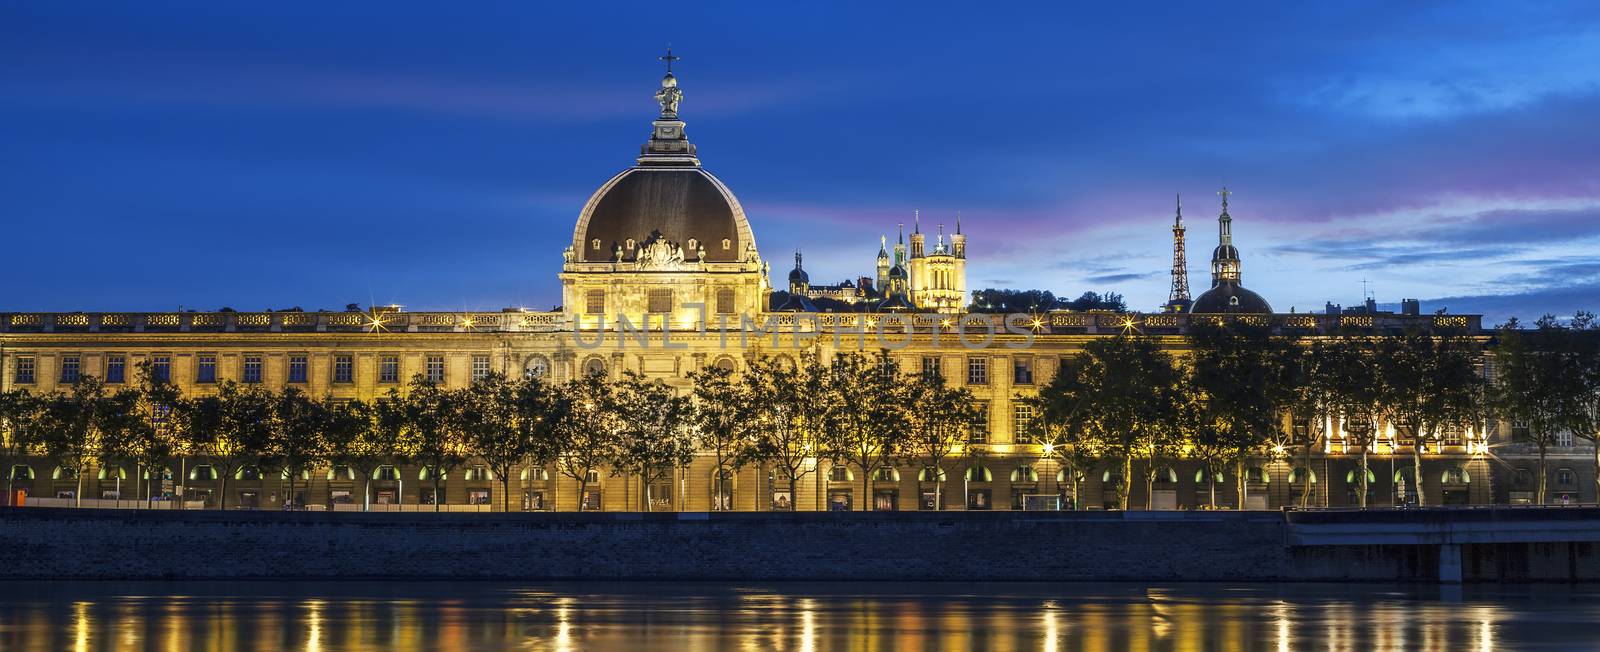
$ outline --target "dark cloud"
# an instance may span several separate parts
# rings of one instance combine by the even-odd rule
[[[1149,278],[1166,273],[1157,271],[1155,272],[1106,274],[1086,276],[1085,280],[1092,283],[1103,284],[1120,283]]]

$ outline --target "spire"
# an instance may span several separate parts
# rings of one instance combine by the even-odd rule
[[[1239,254],[1232,241],[1231,228],[1231,217],[1228,211],[1228,200],[1232,192],[1223,186],[1217,193],[1222,199],[1222,211],[1218,218],[1219,241],[1212,257],[1213,288],[1224,282],[1239,283],[1241,276],[1241,266]]]
[[[1219,228],[1219,246],[1232,246],[1231,227],[1231,217],[1228,212],[1228,198],[1233,193],[1224,186],[1217,193],[1222,199],[1222,211],[1218,218]]]
[[[802,262],[802,255],[801,250],[797,248],[795,254],[795,269],[800,271],[803,267]]]
[[[886,240],[886,235],[880,235],[880,250],[877,257],[881,260],[887,260],[888,256]]]
[[[955,222],[955,226],[954,235],[961,235],[961,213],[958,209]]]
[[[920,209],[916,209],[914,212],[914,233],[920,233]]]
[[[1173,255],[1169,299],[1165,306],[1166,312],[1187,312],[1192,303],[1190,293],[1187,271],[1185,236],[1186,229],[1183,224],[1181,210],[1181,193],[1177,197],[1176,218],[1172,229],[1173,235]]]
[[[898,243],[903,245],[904,241],[903,223],[897,223],[898,235]]]
[[[670,46],[665,55],[657,58],[667,63],[667,70],[654,97],[661,109],[654,123],[650,139],[641,149],[637,164],[655,166],[699,166],[695,148],[687,139],[683,122],[679,120],[678,111],[684,95],[672,70],[672,64],[682,58],[673,55]]]

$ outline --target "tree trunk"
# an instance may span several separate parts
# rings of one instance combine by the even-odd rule
[[[867,465],[863,464],[863,489],[861,511],[871,511],[872,506],[870,498],[871,488],[871,470]]]
[[[509,473],[503,473],[501,476],[503,499],[503,511],[507,513],[511,511],[509,506],[510,504],[509,481]]]
[[[1309,476],[1311,472],[1312,444],[1308,440],[1305,445],[1305,453],[1303,457],[1302,474],[1301,481],[1303,488],[1301,496],[1300,505],[1303,509],[1309,507],[1310,499],[1312,492],[1312,483]]]
[[[1424,444],[1420,431],[1414,434],[1412,451],[1413,463],[1413,482],[1418,506],[1423,507],[1427,505],[1424,489],[1422,469],[1422,457],[1421,450]]]
[[[432,475],[434,494],[432,498],[435,508],[436,514],[442,510],[440,495],[440,478],[441,474],[438,468],[434,468]]]
[[[1154,477],[1148,469],[1147,470],[1145,482],[1146,486],[1146,498],[1145,511],[1153,511],[1153,487]]]
[[[579,491],[577,503],[576,502],[578,512],[584,511],[584,502],[586,495],[587,475],[586,471],[582,478],[584,479],[579,480]]]
[[[1542,438],[1538,445],[1538,459],[1539,471],[1536,495],[1536,503],[1542,506],[1546,504],[1547,479],[1547,449],[1544,438]]]
[[[788,483],[789,489],[790,511],[797,511],[797,484],[796,473],[797,469],[789,469],[789,474]]]
[[[83,468],[75,469],[76,489],[74,496],[74,507],[81,507],[81,498],[83,482],[82,476],[83,474]]]
[[[219,499],[219,508],[222,512],[226,510],[227,487],[229,473],[226,472],[222,474],[220,491],[221,495]]]
[[[1236,461],[1236,494],[1237,502],[1236,509],[1241,511],[1246,508],[1247,488],[1247,479],[1245,473],[1245,468],[1243,458]]]
[[[1361,466],[1357,472],[1359,476],[1360,489],[1360,493],[1358,501],[1359,506],[1364,509],[1368,507],[1369,477],[1367,453],[1366,447],[1363,446],[1361,457]]]
[[[1131,456],[1124,457],[1123,473],[1120,479],[1120,485],[1119,507],[1124,511],[1128,510],[1129,496],[1131,492],[1131,472],[1132,460]]]

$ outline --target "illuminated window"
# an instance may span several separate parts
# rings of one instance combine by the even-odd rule
[[[335,383],[349,383],[353,382],[353,356],[349,354],[339,354],[334,357],[333,374],[332,381]]]
[[[976,385],[984,385],[988,384],[988,359],[981,356],[970,356],[968,359],[967,380],[967,384]]]
[[[974,406],[977,408],[972,422],[970,425],[969,442],[976,444],[982,444],[988,442],[989,432],[989,405],[986,403],[978,403]]]
[[[170,382],[171,378],[171,358],[167,355],[153,355],[151,359],[152,363],[152,376],[155,381],[160,382]]]
[[[81,366],[81,358],[75,354],[61,357],[60,374],[60,383],[67,384],[75,383],[80,378]]]
[[[488,376],[490,372],[490,361],[488,356],[479,355],[472,358],[471,375],[471,379],[474,381],[482,380]]]
[[[258,354],[246,354],[243,358],[242,375],[241,382],[255,384],[262,382],[262,357]]]
[[[669,289],[650,289],[648,293],[647,309],[649,313],[669,313],[672,309],[672,291]]]
[[[733,289],[729,288],[722,288],[717,290],[716,295],[716,313],[721,314],[730,314],[734,313],[735,294]]]
[[[589,314],[602,314],[605,310],[605,294],[603,290],[589,290],[586,294],[586,307],[585,312]]]
[[[598,374],[602,374],[606,373],[606,365],[604,361],[597,357],[586,360],[584,367],[584,373],[587,375]]]
[[[304,354],[294,354],[289,357],[288,372],[288,382],[293,383],[306,383],[308,375],[308,357]]]
[[[1033,383],[1033,362],[1032,358],[1026,357],[1018,357],[1014,359],[1014,383],[1021,385],[1029,385]]]
[[[13,382],[19,384],[31,384],[35,382],[35,358],[31,356],[20,356],[16,358],[14,371]]]
[[[396,383],[399,381],[400,371],[399,356],[394,354],[387,354],[380,356],[379,367],[379,377],[378,379],[380,383]]]
[[[126,372],[126,357],[120,354],[113,354],[107,356],[105,379],[106,383],[119,384],[125,382]]]
[[[445,364],[443,356],[433,355],[426,358],[426,378],[429,383],[442,384],[445,380]]]
[[[721,357],[714,362],[714,367],[725,371],[732,372],[736,370],[736,364],[732,358],[726,357]]]
[[[939,358],[935,356],[922,357],[921,366],[921,372],[926,377],[938,377],[942,375]]]
[[[722,247],[721,248],[726,251],[731,249],[731,239],[723,239],[721,242]]]
[[[201,353],[197,355],[196,380],[197,383],[215,383],[217,379],[216,374],[216,354]]]
[[[1024,444],[1034,443],[1035,437],[1032,431],[1035,415],[1035,409],[1033,405],[1025,404],[1018,404],[1013,406],[1013,435],[1015,443]]]

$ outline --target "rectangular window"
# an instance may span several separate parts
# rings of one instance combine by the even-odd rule
[[[967,384],[972,385],[984,385],[988,384],[988,358],[980,356],[972,356],[968,358],[967,380]]]
[[[120,354],[112,354],[107,356],[106,363],[105,382],[115,384],[120,384],[125,382],[126,372],[126,357]]]
[[[17,384],[31,384],[35,382],[35,376],[36,362],[34,357],[30,356],[20,356],[16,358],[14,371],[13,382]]]
[[[353,382],[353,356],[349,354],[339,354],[334,357],[333,374],[332,381],[335,383],[349,383]]]
[[[1531,437],[1529,428],[1526,422],[1518,421],[1512,421],[1510,425],[1511,436],[1514,441],[1527,441]]]
[[[61,357],[60,374],[60,383],[65,384],[71,384],[77,382],[81,374],[81,358],[75,354]]]
[[[217,359],[215,354],[203,353],[196,356],[197,363],[196,372],[196,382],[202,384],[217,382]]]
[[[151,357],[152,367],[152,377],[154,381],[166,383],[171,381],[171,359],[169,355],[154,355]]]
[[[670,313],[672,310],[672,291],[669,289],[653,289],[648,291],[648,304],[647,309],[649,313]]]
[[[1555,446],[1560,447],[1570,447],[1574,446],[1574,438],[1572,432],[1559,432],[1555,435],[1554,442]]]
[[[1033,360],[1029,357],[1018,357],[1014,359],[1014,384],[1023,385],[1029,385],[1033,384]]]
[[[243,356],[243,361],[241,383],[257,384],[262,382],[262,357],[258,354],[247,354]]]
[[[490,372],[490,361],[489,356],[473,356],[471,367],[471,380],[476,381],[486,378]]]
[[[304,354],[294,354],[289,357],[288,382],[293,383],[306,383],[308,375],[308,357]]]
[[[922,374],[926,377],[938,377],[942,375],[940,364],[940,358],[936,356],[928,356],[922,358]]]
[[[982,444],[987,443],[989,435],[989,405],[986,403],[978,403],[974,406],[977,408],[972,424],[971,422],[968,442],[975,444]]]
[[[400,364],[398,355],[390,354],[380,355],[378,381],[381,383],[398,383],[400,374]]]
[[[1013,437],[1016,444],[1033,444],[1036,438],[1032,431],[1035,415],[1035,409],[1033,405],[1025,404],[1018,404],[1013,406]]]
[[[734,314],[735,293],[733,289],[729,288],[723,288],[716,291],[716,313],[721,314]]]
[[[600,314],[605,312],[605,294],[603,290],[591,290],[586,293],[585,301],[586,300],[585,312],[588,314]]]
[[[441,384],[445,381],[445,364],[443,356],[428,356],[426,360],[426,378],[430,383]]]

